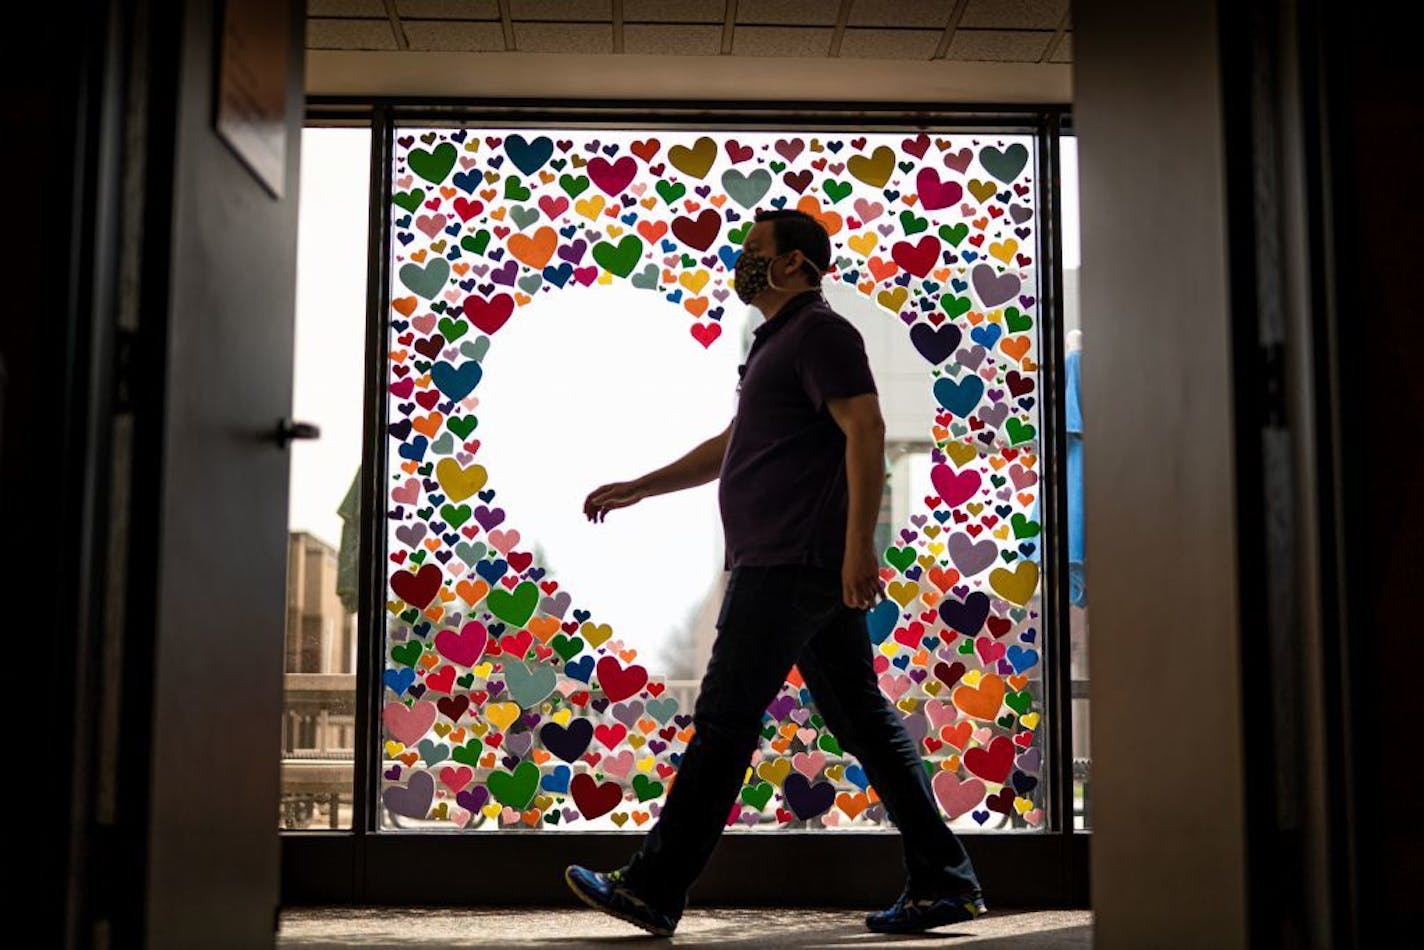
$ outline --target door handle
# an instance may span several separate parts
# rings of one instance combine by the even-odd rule
[[[294,439],[313,440],[320,438],[320,430],[318,426],[312,423],[297,421],[287,418],[283,418],[278,423],[273,438],[281,448],[286,448]]]

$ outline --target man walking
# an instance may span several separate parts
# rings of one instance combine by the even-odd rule
[[[909,933],[987,913],[972,861],[939,813],[918,751],[874,674],[866,614],[884,594],[872,534],[883,490],[884,428],[875,384],[858,331],[821,296],[820,284],[831,258],[829,237],[816,219],[796,210],[757,213],[733,272],[736,293],[764,316],[742,371],[737,412],[729,428],[670,465],[635,480],[600,486],[585,499],[585,517],[601,523],[609,510],[718,479],[729,576],[710,658],[694,708],[694,731],[658,819],[628,864],[606,874],[570,864],[565,881],[585,902],[658,935],[672,935],[686,905],[687,893],[718,841],[760,737],[761,718],[795,664],[829,730],[864,769],[902,837],[907,875],[904,891],[891,908],[866,916],[870,930]]]

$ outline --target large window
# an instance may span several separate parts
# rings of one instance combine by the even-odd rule
[[[284,713],[281,741],[281,828],[352,828],[356,728],[358,491],[362,449],[370,131],[366,129],[306,129],[302,138],[293,415],[320,427],[321,438],[291,443]]]
[[[1031,831],[1045,827],[1044,620],[1041,603],[1038,203],[1034,137],[986,132],[915,134],[490,129],[397,128],[391,177],[385,624],[380,733],[382,828],[639,830],[655,819],[693,729],[692,706],[710,645],[724,581],[715,485],[648,500],[593,525],[581,516],[582,500],[595,486],[657,469],[723,428],[733,412],[736,374],[760,315],[739,304],[727,281],[755,209],[798,206],[819,218],[831,233],[836,267],[825,294],[865,337],[889,427],[880,550],[889,598],[868,616],[882,687],[919,743],[940,806],[956,830]],[[795,670],[763,718],[763,736],[728,824],[735,830],[891,828],[866,775],[825,728]]]

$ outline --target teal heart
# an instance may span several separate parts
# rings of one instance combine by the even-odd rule
[[[732,200],[744,208],[751,209],[765,195],[772,185],[771,173],[765,169],[757,169],[746,175],[735,169],[729,169],[722,175],[722,184],[725,191]]]
[[[535,208],[526,208],[518,205],[511,207],[509,214],[511,218],[516,224],[519,230],[523,230],[540,219],[540,211]]]
[[[455,553],[465,564],[475,564],[483,557],[487,549],[483,542],[471,543],[461,541],[455,547]]]
[[[430,449],[433,454],[440,455],[449,455],[454,449],[454,445],[453,438],[450,432],[442,432],[431,445]]]
[[[463,399],[476,388],[482,377],[482,365],[476,361],[467,362],[457,367],[445,361],[434,363],[430,371],[432,381],[439,390],[450,399],[457,401]]]
[[[551,694],[556,686],[557,676],[552,666],[540,664],[532,668],[521,660],[506,658],[503,662],[506,686],[513,701],[525,708],[536,706]]]
[[[634,287],[640,289],[655,290],[659,289],[659,271],[657,265],[649,264],[640,272],[631,276],[631,282]]]
[[[537,273],[530,273],[525,275],[518,280],[518,287],[527,294],[531,295],[539,289],[543,282],[542,274]]]
[[[421,758],[429,765],[434,765],[444,761],[449,758],[450,752],[449,746],[430,739],[422,739],[417,746]]]
[[[1026,165],[1029,155],[1025,145],[1017,143],[1002,151],[993,146],[986,146],[980,153],[980,161],[984,168],[994,177],[1007,184],[1013,182]]]
[[[475,340],[463,343],[460,350],[461,354],[471,359],[477,360],[482,360],[483,356],[488,352],[490,341],[489,337],[485,336],[481,336]]]
[[[678,700],[674,697],[669,696],[646,701],[645,712],[660,723],[666,723],[678,708]]]
[[[399,277],[403,285],[419,296],[428,299],[434,298],[441,290],[449,276],[450,270],[448,263],[442,258],[437,257],[422,265],[412,262],[403,265],[399,272]]]

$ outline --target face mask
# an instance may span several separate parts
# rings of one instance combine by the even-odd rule
[[[772,286],[769,280],[769,268],[775,257],[743,252],[738,258],[734,266],[734,288],[739,298],[745,303],[749,303],[764,290]]]

